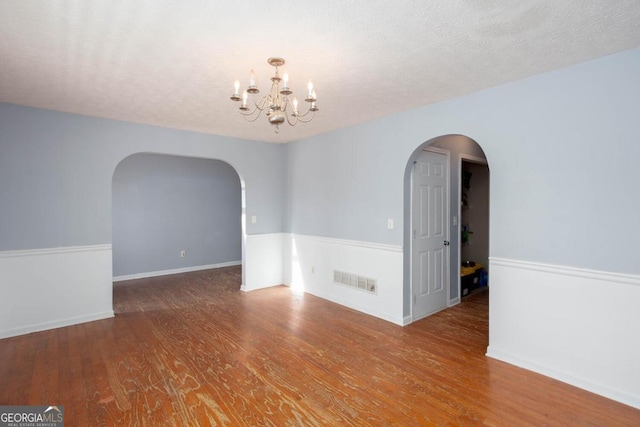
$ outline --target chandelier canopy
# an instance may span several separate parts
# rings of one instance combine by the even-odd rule
[[[308,82],[308,93],[304,100],[309,104],[307,110],[301,114],[298,108],[298,101],[294,96],[291,100],[293,93],[289,86],[289,78],[287,73],[280,77],[278,67],[284,65],[285,59],[277,57],[271,57],[266,61],[275,68],[275,74],[271,79],[272,83],[269,93],[258,98],[256,94],[260,92],[256,84],[254,71],[251,69],[249,85],[243,92],[241,97],[239,93],[240,84],[237,79],[234,84],[234,92],[230,99],[237,102],[242,101],[239,110],[247,121],[254,122],[266,109],[266,115],[270,124],[275,125],[275,132],[279,134],[279,126],[285,122],[294,127],[299,122],[305,123],[311,121],[318,108],[316,104],[316,94],[312,81]],[[249,95],[252,95],[251,106],[248,105]],[[282,88],[279,87],[282,82]]]

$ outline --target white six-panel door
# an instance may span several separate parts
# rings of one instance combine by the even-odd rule
[[[448,189],[448,155],[424,150],[418,157],[414,165],[412,181],[412,234],[412,281],[413,303],[412,318],[415,320],[429,315],[447,307],[447,291],[449,284]]]

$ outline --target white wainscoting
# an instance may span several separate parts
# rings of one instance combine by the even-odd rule
[[[112,254],[111,245],[92,245],[88,246],[0,252],[0,338],[8,337],[101,319],[113,317],[112,298]]]
[[[402,307],[403,285],[403,255],[401,246],[397,246],[305,235],[289,234],[285,240],[284,249],[285,268],[284,273],[285,283],[291,286],[294,292],[305,292],[354,309],[373,316],[401,325],[405,324]],[[334,282],[334,270],[360,275],[377,280],[377,292],[373,294]]]
[[[243,261],[233,261],[229,262],[226,262],[214,264],[195,266],[174,269],[132,274],[130,275],[114,276],[112,280],[114,282],[146,278],[191,272],[212,269],[233,266],[241,265]]]
[[[490,330],[488,356],[534,371],[635,407],[640,409],[640,276],[622,274],[497,258],[490,258]]]
[[[241,289],[244,291],[250,291],[273,286],[281,285],[284,283],[283,274],[283,241],[285,234],[281,233],[272,233],[270,234],[246,235],[245,239],[243,273],[243,284]]]

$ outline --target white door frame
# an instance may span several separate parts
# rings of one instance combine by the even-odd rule
[[[414,202],[413,198],[414,188],[414,170],[416,162],[415,159],[411,169],[410,180],[410,202],[409,206],[410,212],[410,233],[409,258],[410,310],[411,322],[415,321],[414,316],[414,302],[413,304],[414,288],[413,260],[414,244],[413,231],[415,222],[414,217]],[[429,146],[421,150],[441,154],[446,156],[447,167],[448,171],[446,178],[447,187],[446,202],[446,222],[448,226],[446,228],[446,240],[450,240],[450,229],[451,219],[450,204],[451,190],[450,185],[451,167],[451,154],[449,150]],[[450,296],[451,279],[450,276],[450,250],[446,252],[446,272],[448,279],[446,289],[446,307],[451,307]],[[458,289],[460,286],[460,282],[458,278]]]

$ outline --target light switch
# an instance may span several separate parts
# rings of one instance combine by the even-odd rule
[[[387,221],[387,228],[390,230],[394,229],[394,222],[393,218],[389,218]]]
[[[252,215],[251,218],[251,223],[253,224],[257,223],[257,217],[256,215]]]

